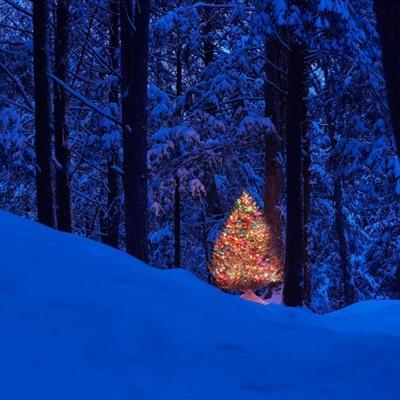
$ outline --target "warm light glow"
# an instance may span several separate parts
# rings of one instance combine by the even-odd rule
[[[235,291],[257,290],[272,282],[277,282],[281,280],[281,272],[272,255],[270,234],[262,215],[255,202],[246,191],[241,196],[236,202],[235,207],[228,219],[224,228],[214,247],[210,268],[211,273],[217,286],[224,290]]]

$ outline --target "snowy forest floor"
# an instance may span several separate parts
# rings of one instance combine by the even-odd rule
[[[38,224],[6,213],[0,213],[0,398],[50,398],[187,399],[191,398],[208,399],[397,399],[400,388],[400,301],[365,302],[325,316],[316,315],[302,309],[294,309],[273,305],[264,306],[228,295],[199,281],[188,273],[180,270],[168,271],[151,268],[123,253],[86,239],[54,231]]]

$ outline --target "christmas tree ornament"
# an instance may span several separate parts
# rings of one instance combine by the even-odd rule
[[[248,192],[244,192],[236,202],[234,209],[229,217],[221,234],[215,244],[209,269],[216,285],[223,290],[245,292],[249,290],[255,291],[271,283],[281,281],[281,273],[275,260],[271,245],[271,238],[270,233],[260,210]]]

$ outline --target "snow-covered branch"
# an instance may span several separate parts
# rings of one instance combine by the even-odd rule
[[[48,73],[48,76],[58,84],[66,91],[71,95],[91,109],[105,118],[111,121],[120,126],[122,125],[120,121],[119,121],[109,114],[107,113],[91,101],[85,97],[83,96],[72,88],[63,81],[51,73]]]

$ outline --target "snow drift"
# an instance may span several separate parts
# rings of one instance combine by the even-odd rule
[[[228,295],[199,281],[185,271],[165,271],[151,268],[123,253],[86,239],[53,231],[36,223],[0,212],[0,398],[137,399],[147,398],[160,399],[251,399],[397,399],[400,388],[400,303],[395,301],[365,302],[326,316],[314,315],[304,310],[290,309],[274,305],[264,306]]]

